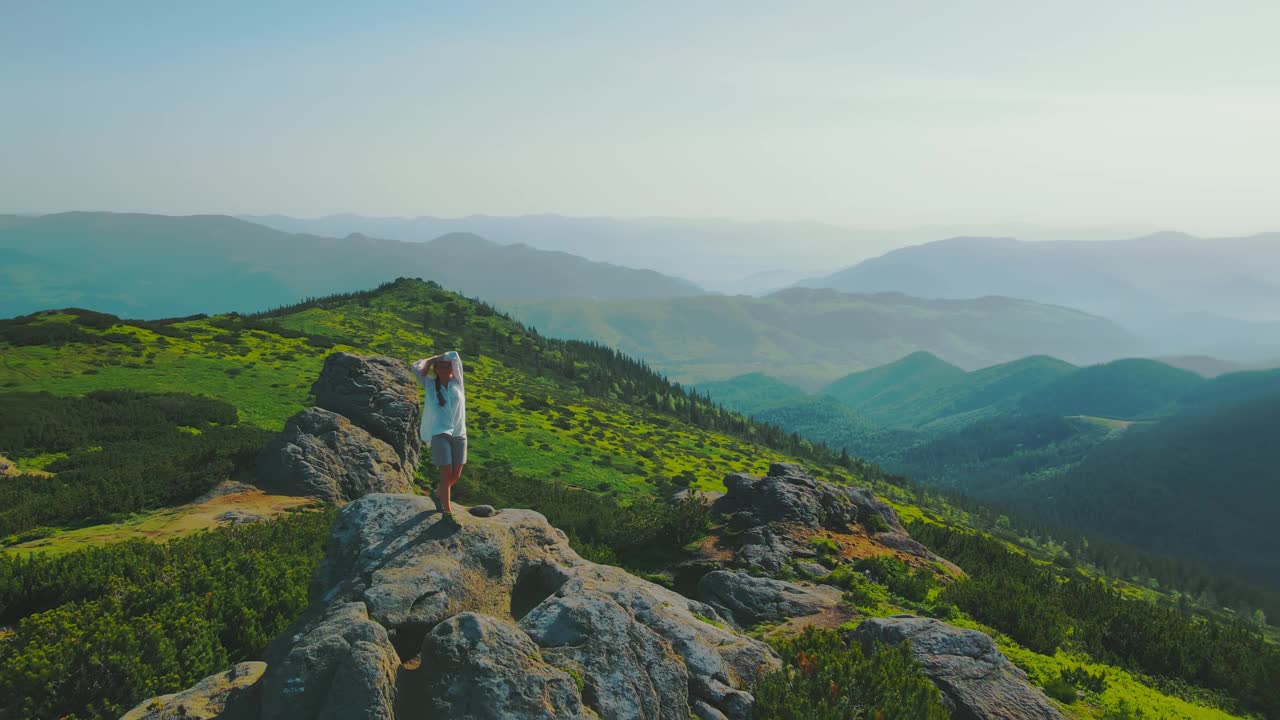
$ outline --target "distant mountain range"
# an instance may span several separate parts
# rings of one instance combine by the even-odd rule
[[[1072,307],[1113,319],[1151,340],[1157,354],[1209,354],[1257,361],[1280,354],[1280,232],[1236,238],[1203,239],[1179,233],[1160,233],[1130,240],[1095,242],[1025,242],[1009,238],[959,237],[896,250],[824,277],[801,281],[802,286],[831,288],[846,292],[898,292],[928,298],[968,298],[995,294]]]
[[[215,308],[233,311],[259,310],[317,296],[363,288],[402,276],[434,280],[449,289],[488,300],[567,298],[652,298],[701,294],[701,289],[687,281],[653,272],[588,261],[565,253],[540,250],[524,245],[501,245],[471,234],[446,235],[420,244],[355,235],[334,238],[288,233],[227,216],[182,216],[75,212],[37,217],[0,216],[0,281],[9,289],[0,300],[0,315],[14,315],[52,307],[87,306],[124,316],[146,318],[191,314]]]
[[[1080,368],[1044,355],[968,372],[927,353],[915,353],[898,361],[836,380],[813,396],[761,372],[697,385],[717,402],[871,460],[923,482],[951,487],[1043,518],[1157,551],[1225,565],[1273,585],[1279,568],[1266,538],[1275,512],[1280,512],[1280,444],[1274,443],[1280,417],[1280,370],[1228,373],[1212,379],[1155,361],[1131,359]]]
[[[520,319],[553,336],[599,341],[642,358],[681,382],[701,382],[756,371],[787,377],[794,384],[812,389],[852,370],[874,367],[917,350],[927,350],[963,367],[976,368],[1032,354],[1052,354],[1083,363],[1120,357],[1138,351],[1137,339],[1109,320],[1065,308],[1006,298],[989,297],[972,300],[924,300],[895,293],[849,294],[830,290],[793,288],[762,297],[714,296],[636,301],[559,301],[506,303]]]
[[[763,295],[819,273],[904,246],[958,234],[1006,232],[1029,238],[1058,237],[1065,232],[1078,239],[1114,238],[1133,233],[1132,229],[1101,227],[1063,230],[1025,226],[995,228],[927,227],[879,229],[853,228],[815,222],[789,221],[741,221],[707,218],[644,218],[574,217],[552,214],[512,216],[475,215],[455,218],[425,216],[397,218],[341,214],[305,219],[279,215],[241,216],[247,220],[285,231],[339,237],[354,233],[410,241],[425,241],[452,232],[472,232],[503,244],[526,243],[541,249],[567,252],[598,261],[656,270],[669,275],[687,278],[716,293]]]

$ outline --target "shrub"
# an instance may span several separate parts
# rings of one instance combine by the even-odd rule
[[[892,530],[887,522],[878,514],[870,514],[866,519],[865,524],[871,533],[885,532]]]
[[[1072,704],[1077,698],[1076,690],[1073,685],[1061,677],[1054,678],[1044,685],[1043,689],[1048,696],[1065,704]]]
[[[762,676],[754,685],[752,691],[756,699],[756,717],[762,720],[860,720],[866,718],[893,718],[897,720],[939,720],[949,717],[938,690],[924,675],[906,643],[896,648],[874,645],[866,649],[858,644],[846,644],[836,631],[809,628],[799,636],[777,642],[775,646],[784,661],[783,670]]]
[[[180,690],[234,662],[258,657],[269,640],[281,632],[306,607],[308,580],[320,560],[334,515],[329,511],[293,514],[262,524],[228,527],[162,544],[138,540],[51,557],[13,558],[0,555],[0,605],[8,616],[24,616],[8,639],[0,643],[0,717],[115,718],[146,697]]]

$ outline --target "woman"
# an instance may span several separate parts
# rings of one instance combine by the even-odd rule
[[[439,355],[417,361],[412,364],[420,383],[426,388],[419,439],[430,444],[432,462],[440,468],[440,482],[434,495],[444,518],[456,522],[451,507],[451,489],[460,477],[467,455],[467,440],[465,424],[465,397],[462,362],[457,352],[451,351]]]

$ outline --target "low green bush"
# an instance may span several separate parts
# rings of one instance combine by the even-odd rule
[[[867,720],[875,718],[892,718],[896,720],[941,720],[950,716],[936,687],[927,679],[905,643],[897,648],[878,645],[865,649],[857,643],[848,644],[833,630],[810,628],[795,638],[778,641],[775,646],[784,663],[782,670],[760,677],[752,688],[756,701],[756,718],[763,720]]]

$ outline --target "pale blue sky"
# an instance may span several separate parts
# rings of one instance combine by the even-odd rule
[[[1280,229],[1280,2],[944,2],[350,3],[320,12],[311,3],[43,2],[0,0],[0,211],[107,209],[170,212],[413,215],[556,213],[575,215],[724,217],[817,220],[863,227],[974,223],[1065,225],[1132,224],[1218,235]]]

